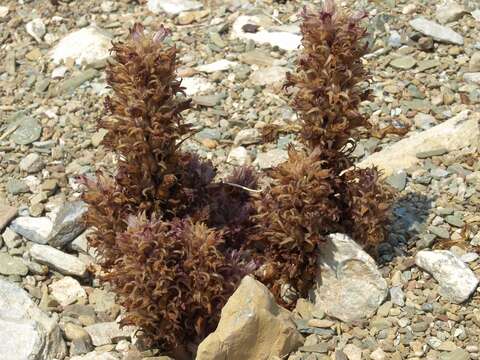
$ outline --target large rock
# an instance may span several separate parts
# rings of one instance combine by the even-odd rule
[[[95,63],[107,59],[110,55],[110,49],[112,46],[112,38],[110,34],[95,26],[90,26],[71,33],[62,38],[58,44],[51,51],[50,56],[54,63],[57,64],[70,58],[75,60],[76,64],[81,64],[83,62],[89,64]]]
[[[4,231],[3,230],[17,215],[18,211],[16,207],[10,206],[6,204],[0,203],[0,231]]]
[[[75,256],[66,253],[47,245],[34,244],[30,250],[31,257],[36,261],[51,267],[63,274],[81,277],[85,276],[87,270],[87,266]]]
[[[2,360],[44,360],[63,359],[66,354],[66,347],[61,335],[60,329],[55,321],[37,307],[26,292],[15,284],[0,278],[0,352]]]
[[[359,167],[377,166],[387,177],[396,171],[409,168],[417,164],[419,160],[416,155],[417,153],[428,152],[438,149],[444,149],[447,151],[457,150],[469,146],[479,146],[480,142],[480,130],[479,125],[480,113],[471,113],[467,110],[446,121],[425,131],[409,136],[382,150],[369,156],[358,164]]]
[[[70,242],[83,232],[85,226],[82,220],[83,215],[87,210],[87,205],[82,201],[75,201],[64,204],[58,213],[53,224],[52,230],[48,240],[49,245],[56,247],[62,247]]]
[[[435,15],[438,21],[443,24],[458,20],[467,12],[465,7],[451,0],[446,0],[441,3],[437,6]]]
[[[261,19],[257,16],[252,16],[242,15],[237,18],[233,25],[232,37],[244,40],[251,40],[260,44],[269,44],[272,46],[276,46],[285,50],[297,50],[301,43],[301,35],[287,31],[279,31],[272,29],[265,29],[261,26],[262,24]],[[259,26],[258,31],[254,32],[246,32],[244,26],[249,25]]]
[[[315,291],[315,305],[316,309],[345,322],[353,322],[371,317],[386,298],[388,290],[387,282],[380,273],[374,260],[356,243],[346,235],[338,233],[327,236],[327,241],[320,246],[319,264],[320,268]]]
[[[292,320],[290,312],[277,305],[272,295],[265,286],[248,275],[241,282],[238,288],[228,301],[222,310],[221,317],[216,331],[209,335],[199,346],[196,360],[266,360],[285,356],[299,347],[303,341]]]
[[[446,250],[439,250],[431,251],[423,250],[418,252],[415,258],[416,265],[428,272],[432,275],[439,284],[441,288],[441,295],[453,302],[457,303],[461,303],[467,300],[476,289],[479,283],[479,280],[470,268],[459,258],[450,251]]]
[[[439,24],[433,21],[428,20],[422,17],[420,17],[410,21],[410,25],[417,31],[423,34],[432,38],[437,41],[446,43],[450,43],[458,45],[463,45],[464,41],[462,36],[450,28]]]

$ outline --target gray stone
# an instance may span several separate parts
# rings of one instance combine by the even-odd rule
[[[52,229],[52,224],[51,220],[47,217],[37,217],[21,216],[12,221],[10,226],[12,230],[29,240],[39,244],[46,244]]]
[[[402,170],[399,171],[391,175],[387,178],[386,177],[386,182],[397,190],[401,191],[405,188],[407,179],[407,175],[406,171]]]
[[[94,308],[97,313],[106,312],[110,311],[111,308],[115,306],[115,299],[116,297],[114,293],[110,292],[100,289],[96,288],[89,296],[89,303],[94,306]]]
[[[222,99],[222,95],[218,94],[214,94],[216,95],[197,95],[192,97],[192,100],[195,104],[207,107],[212,107],[218,105]]]
[[[443,227],[430,225],[428,228],[429,231],[436,236],[442,239],[448,239],[450,238],[450,234],[448,229]]]
[[[436,13],[436,19],[442,24],[444,24],[458,20],[466,13],[465,7],[451,0],[447,0],[437,6]]]
[[[388,40],[388,45],[394,48],[399,48],[402,44],[401,40],[401,36],[396,30],[392,30],[390,33]]]
[[[346,322],[352,322],[371,317],[386,298],[388,291],[387,283],[379,271],[375,262],[355,241],[343,234],[333,234],[328,236],[326,241],[320,245],[319,254],[320,269],[315,290],[315,307],[324,310],[326,314]]]
[[[456,349],[450,352],[443,352],[440,356],[440,360],[467,360],[471,359],[469,354],[466,350],[459,348]]]
[[[478,285],[479,281],[476,276],[468,266],[459,258],[451,252],[447,250],[441,250],[431,251],[423,250],[418,252],[415,258],[416,265],[428,272],[436,279],[441,288],[440,294],[450,301],[457,303],[461,303],[467,300],[476,289]]]
[[[225,59],[221,59],[212,63],[198,66],[196,69],[198,72],[212,73],[219,71],[225,71],[230,69],[238,65],[236,62],[233,62]]]
[[[44,23],[43,20],[39,18],[35,18],[27,23],[26,25],[26,29],[27,33],[35,39],[38,43],[42,43],[42,40],[46,32],[46,28]]]
[[[63,359],[66,354],[66,347],[61,335],[59,327],[54,320],[40,310],[25,291],[17,286],[17,285],[0,278],[0,353],[5,360],[44,360]]]
[[[416,60],[411,56],[404,56],[395,59],[390,62],[391,66],[397,69],[406,70],[413,68],[416,64]]]
[[[30,250],[30,254],[34,260],[42,264],[48,265],[63,274],[82,277],[86,274],[87,269],[85,264],[76,257],[66,253],[47,245],[34,244]]]
[[[276,84],[280,84],[284,82],[286,78],[286,74],[288,71],[286,68],[278,66],[270,66],[272,67],[258,69],[258,70],[254,71],[250,77],[250,80],[255,84],[263,86],[271,85]]]
[[[99,346],[116,343],[120,340],[125,339],[129,339],[133,332],[134,328],[131,326],[127,326],[120,328],[119,324],[115,322],[105,322],[101,323],[97,323],[84,328],[90,336],[94,346]]]
[[[30,192],[30,189],[26,182],[22,180],[13,179],[9,179],[6,184],[6,188],[7,192],[13,195],[16,195]]]
[[[22,239],[20,235],[19,235],[10,228],[8,226],[2,234],[2,237],[4,242],[8,249],[12,249],[18,247],[22,243]]]
[[[458,45],[463,45],[464,41],[462,36],[450,28],[439,24],[433,21],[428,20],[422,17],[420,17],[410,21],[410,25],[417,31],[427,36],[431,37],[435,40],[441,42],[450,43]]]
[[[466,263],[470,263],[476,261],[480,256],[480,255],[474,252],[468,252],[460,256],[461,260]]]
[[[423,234],[421,238],[416,242],[416,246],[418,250],[426,249],[431,247],[435,241],[436,237],[436,235],[432,234]]]
[[[266,152],[258,154],[253,164],[258,166],[262,169],[266,169],[273,168],[279,165],[284,162],[288,159],[288,153],[286,150],[278,149],[273,149]]]
[[[227,160],[229,164],[241,166],[250,164],[251,163],[251,159],[247,149],[243,146],[239,146],[237,147],[232,148],[228,155]]]
[[[54,91],[53,95],[60,95],[66,93],[71,93],[80,86],[84,83],[94,78],[98,75],[98,71],[94,69],[90,68],[77,75],[65,80],[60,83]]]
[[[48,240],[48,244],[55,247],[63,247],[74,239],[84,231],[85,227],[84,223],[82,221],[82,217],[89,207],[82,201],[66,202],[60,210],[54,220],[50,236]]]
[[[12,256],[8,254],[4,253],[0,253],[0,274],[5,275],[17,275],[24,276],[28,273],[28,269],[24,262],[21,258]]]
[[[0,231],[4,231],[2,230],[16,217],[18,212],[17,208],[6,204],[0,203]]]
[[[19,166],[20,170],[25,171],[29,173],[35,173],[41,170],[45,167],[45,165],[42,159],[39,154],[35,153],[31,153],[25,157],[20,161]]]
[[[425,130],[430,128],[435,125],[436,121],[436,120],[432,115],[421,113],[417,113],[414,118],[414,122],[416,127]]]
[[[192,0],[148,0],[147,5],[148,9],[152,12],[156,14],[163,12],[168,13],[166,14],[176,15],[186,11],[201,9],[204,6],[200,2]]]
[[[97,351],[93,351],[86,354],[71,357],[70,360],[121,360],[121,355],[116,352]]]
[[[396,305],[401,307],[405,305],[405,295],[401,287],[395,286],[397,287],[392,287],[390,290],[390,296],[392,303]]]
[[[469,66],[469,71],[472,72],[480,72],[480,52],[476,51],[478,52],[473,53],[470,59]]]
[[[21,117],[16,123],[16,130],[11,134],[10,139],[14,141],[17,145],[26,145],[34,142],[40,138],[42,130],[40,123],[34,118],[30,117]]]
[[[449,224],[453,226],[461,228],[465,225],[464,221],[457,216],[453,215],[449,215],[445,217],[445,221]]]

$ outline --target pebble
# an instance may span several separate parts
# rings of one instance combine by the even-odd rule
[[[87,271],[86,265],[75,256],[65,253],[50,246],[46,245],[34,244],[30,250],[30,254],[34,260],[42,264],[48,265],[63,274],[81,277],[85,276]]]
[[[68,202],[63,205],[58,212],[53,223],[51,232],[48,241],[49,245],[60,248],[63,247],[74,239],[84,231],[85,227],[82,219],[84,214],[87,210],[87,205],[82,201],[76,201],[72,202]]]
[[[215,62],[208,64],[203,65],[196,67],[196,70],[200,72],[211,73],[213,73],[219,71],[225,71],[237,66],[237,63],[224,59],[222,59]]]
[[[459,20],[466,12],[465,7],[461,5],[454,1],[448,0],[438,4],[435,15],[437,20],[442,24],[444,24]]]
[[[242,146],[237,146],[239,147],[232,148],[232,149],[229,153],[227,158],[227,162],[233,165],[244,166],[242,165],[247,165],[251,163],[251,159],[247,149],[246,148]]]
[[[406,171],[402,170],[399,171],[389,176],[386,180],[387,183],[396,189],[396,190],[401,191],[405,188],[407,181],[407,175]]]
[[[17,215],[18,211],[16,207],[5,204],[4,204],[0,202],[0,231],[4,231],[3,230]]]
[[[397,69],[406,70],[413,68],[416,64],[416,60],[411,56],[404,56],[395,59],[390,62],[391,66]]]
[[[177,15],[183,12],[188,11],[194,10],[201,9],[203,5],[200,2],[192,0],[148,0],[147,5],[148,9],[152,12],[156,14],[161,12],[165,12],[171,15]]]
[[[266,152],[258,154],[253,164],[258,166],[261,169],[267,169],[275,167],[282,163],[288,159],[288,152],[285,150],[277,149],[273,149]]]
[[[38,18],[37,18],[30,21],[26,24],[26,29],[27,33],[35,39],[38,43],[42,43],[44,35],[46,34],[46,28],[44,23],[42,19]]]
[[[417,31],[427,36],[431,37],[435,40],[441,42],[449,43],[459,45],[463,45],[464,41],[462,36],[450,28],[439,24],[433,21],[426,19],[422,17],[418,17],[408,23]]]
[[[24,171],[28,173],[36,173],[42,170],[45,166],[45,165],[40,155],[36,153],[31,153],[25,157],[20,161],[19,166],[20,170]]]
[[[128,339],[131,337],[133,329],[131,326],[127,326],[120,328],[119,324],[115,322],[104,322],[102,323],[98,323],[88,326],[84,328],[86,332],[90,335],[93,345],[98,347],[99,346],[111,344],[123,339]]]
[[[405,304],[405,295],[402,289],[403,288],[396,286],[398,287],[394,287],[390,288],[390,296],[392,303],[398,306],[403,307]]]

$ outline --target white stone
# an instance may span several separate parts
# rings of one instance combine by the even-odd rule
[[[468,263],[476,261],[480,256],[478,253],[472,252],[468,252],[460,256],[461,260],[465,262],[466,263]]]
[[[263,360],[285,358],[303,343],[303,339],[292,320],[290,312],[276,304],[274,297],[265,286],[251,277],[247,275],[241,282],[239,286],[223,308],[217,329],[212,333],[199,345],[196,360]]]
[[[52,72],[51,77],[54,78],[62,78],[64,77],[66,72],[68,71],[68,68],[69,67],[61,65],[63,66],[59,66],[53,69]]]
[[[10,228],[18,234],[24,237],[28,240],[41,244],[46,244],[49,236],[52,230],[53,225],[51,220],[47,217],[37,217],[21,216],[13,220],[10,226]]]
[[[39,309],[26,292],[15,284],[0,278],[0,352],[2,360],[44,360],[63,359],[66,354],[66,347],[61,335],[60,329],[55,321]]]
[[[288,153],[286,150],[278,149],[273,149],[266,152],[261,153],[257,154],[257,156],[253,164],[261,168],[262,169],[266,169],[273,168],[279,165],[284,162],[288,159]]]
[[[414,4],[410,3],[411,4],[407,4],[402,10],[402,14],[409,15],[407,14],[411,14],[415,12],[416,12],[417,8],[418,7]]]
[[[271,66],[273,67],[263,68],[256,70],[251,74],[250,79],[253,83],[262,86],[285,82],[286,78],[286,74],[288,71],[286,68],[278,66]]]
[[[3,18],[7,16],[9,12],[9,7],[7,6],[0,6],[0,18]]]
[[[161,12],[165,12],[171,15],[176,15],[182,12],[187,11],[200,9],[203,5],[198,1],[186,0],[148,0],[147,6],[150,11],[156,14]]]
[[[227,158],[227,162],[233,165],[243,166],[244,165],[248,165],[251,161],[251,159],[246,148],[242,146],[238,146],[231,149],[229,153]]]
[[[19,166],[20,170],[25,171],[29,173],[35,173],[41,170],[42,170],[45,165],[40,155],[36,153],[31,153],[26,156],[20,161]]]
[[[480,84],[480,72],[474,72],[470,73],[465,73],[464,76],[464,80],[467,82],[478,84]]]
[[[470,113],[467,109],[448,120],[425,131],[411,135],[384,149],[369,156],[356,165],[362,168],[373,166],[377,166],[386,177],[397,171],[403,169],[407,169],[418,164],[420,160],[415,156],[419,152],[429,151],[433,149],[444,148],[449,151],[458,150],[470,146],[478,147],[480,144],[480,130],[479,125],[480,117],[480,113]]]
[[[236,62],[233,62],[225,59],[221,59],[212,63],[203,65],[196,67],[196,70],[201,71],[199,72],[212,73],[218,71],[224,71],[229,70],[229,69],[238,65]]]
[[[473,11],[472,10],[471,14],[473,18],[477,21],[480,21],[480,9],[477,9]]]
[[[187,77],[182,79],[182,81],[181,85],[185,88],[185,92],[187,96],[189,96],[202,92],[212,89],[213,89],[214,85],[210,82],[204,78],[196,76],[197,77]]]
[[[447,0],[437,5],[436,14],[436,18],[440,23],[445,24],[454,21],[459,20],[466,12],[465,7],[451,0]]]
[[[370,355],[370,358],[373,360],[383,360],[387,358],[387,357],[385,353],[381,348],[377,348],[377,349],[373,351]]]
[[[46,31],[45,25],[42,19],[38,18],[37,18],[30,21],[26,24],[26,29],[27,33],[31,36],[39,43],[41,43]]]
[[[58,44],[53,49],[50,53],[51,58],[55,64],[59,64],[62,60],[64,61],[70,58],[75,60],[76,64],[86,63],[89,64],[106,59],[110,56],[110,49],[112,46],[112,38],[110,34],[95,26],[90,26],[71,33],[62,38]]]
[[[76,257],[72,255],[63,252],[47,245],[34,244],[30,250],[30,254],[35,261],[50,266],[65,275],[69,275],[83,277],[86,273],[87,269],[85,264]]]
[[[459,258],[450,251],[446,250],[438,250],[432,251],[422,250],[416,254],[415,261],[416,265],[423,269],[432,275],[439,284],[441,288],[440,294],[450,301],[457,303],[461,303],[467,300],[476,289],[479,283],[479,280],[470,268]]]
[[[315,307],[329,315],[345,322],[353,322],[371,317],[386,298],[388,291],[387,282],[382,276],[374,260],[354,241],[346,235],[337,233],[328,236],[325,242],[320,245],[319,252],[319,274],[317,278],[315,293]]]
[[[50,292],[53,298],[58,301],[59,304],[64,307],[75,302],[80,298],[86,298],[87,294],[80,284],[76,279],[67,276],[49,285]]]
[[[255,33],[248,33],[243,31],[242,27],[247,24],[260,24],[260,18],[255,16],[240,15],[235,21],[233,25],[232,37],[244,40],[251,40],[260,44],[265,44],[267,43],[273,46],[277,46],[282,49],[287,50],[297,50],[301,43],[301,36],[290,32],[282,31],[270,31],[261,28]]]
[[[435,22],[426,19],[422,17],[420,17],[410,21],[410,25],[417,31],[427,36],[431,37],[435,40],[441,42],[450,43],[458,45],[463,45],[464,41],[462,36],[450,28],[439,24]]]

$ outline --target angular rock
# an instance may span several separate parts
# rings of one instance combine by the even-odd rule
[[[181,13],[181,12],[200,9],[203,6],[201,2],[190,0],[148,0],[147,6],[150,11],[156,14],[161,12],[165,12],[171,15],[176,15]]]
[[[76,279],[67,276],[49,285],[50,292],[52,297],[62,306],[66,306],[71,304],[75,302],[80,298],[86,298],[87,294],[80,284]]]
[[[133,332],[134,328],[131,326],[127,326],[120,328],[119,324],[115,322],[104,322],[102,323],[98,323],[88,326],[84,328],[90,336],[94,346],[99,346],[116,343],[120,340],[130,338]]]
[[[69,243],[84,231],[85,227],[82,221],[83,214],[87,211],[87,205],[82,201],[76,201],[72,202],[69,202],[63,205],[54,220],[51,233],[48,240],[49,245],[60,248]]]
[[[479,113],[471,113],[467,110],[444,122],[425,131],[409,136],[382,150],[369,156],[356,165],[363,168],[375,165],[384,172],[385,176],[389,176],[394,172],[403,169],[407,169],[418,164],[419,160],[415,154],[436,149],[443,148],[449,151],[457,150],[469,146],[479,146],[480,132],[479,123],[480,117]]]
[[[416,60],[411,56],[402,56],[391,61],[390,64],[393,67],[397,69],[406,70],[413,68],[416,64]]]
[[[257,143],[262,140],[261,139],[261,135],[257,128],[252,128],[248,129],[243,129],[239,131],[235,137],[234,141],[234,145],[248,145]]]
[[[110,34],[95,26],[90,26],[71,33],[62,38],[58,44],[54,47],[50,53],[50,56],[54,63],[57,64],[70,58],[75,60],[76,64],[80,64],[83,62],[90,64],[98,62],[107,59],[110,55],[110,49],[112,46],[112,38]]]
[[[4,231],[3,230],[16,216],[18,212],[17,208],[15,207],[0,203],[0,231]]]
[[[241,282],[239,286],[222,310],[220,320],[216,330],[212,333],[199,345],[196,360],[266,360],[278,357],[282,358],[298,348],[303,343],[303,339],[291,318],[290,312],[276,304],[274,298],[265,286],[248,275]]]
[[[10,226],[11,229],[25,238],[33,242],[40,244],[46,244],[52,229],[52,224],[51,220],[47,217],[37,217],[21,216],[23,217],[18,217],[14,220],[12,222]]]
[[[47,245],[34,244],[30,250],[30,254],[34,260],[42,264],[48,265],[63,274],[81,277],[85,275],[87,270],[86,265],[75,256],[68,254]]]
[[[473,72],[471,73],[465,73],[463,77],[466,82],[477,84],[480,84],[480,72]]]
[[[462,36],[450,28],[439,24],[433,21],[428,20],[422,17],[420,17],[410,21],[412,28],[421,33],[427,36],[431,37],[435,40],[441,42],[450,43],[458,45],[463,45],[464,41]]]
[[[476,51],[478,52],[473,53],[470,59],[469,66],[469,70],[472,72],[480,72],[480,52]]]
[[[42,19],[38,18],[37,18],[30,21],[26,24],[26,29],[27,33],[31,36],[39,43],[41,43],[44,36],[46,32],[46,28],[44,23]]]
[[[227,162],[231,164],[241,166],[250,164],[251,160],[248,151],[245,147],[241,146],[239,146],[231,149],[229,153],[227,158]]]
[[[268,43],[272,46],[276,46],[285,50],[297,50],[301,43],[301,36],[292,32],[271,30],[271,31],[265,29],[259,28],[259,30],[253,33],[244,31],[244,26],[248,24],[253,24],[255,25],[260,23],[260,19],[256,16],[240,15],[235,21],[233,25],[232,38],[239,38],[243,40],[251,40],[257,43],[262,44]]]
[[[17,275],[24,276],[28,273],[28,269],[24,262],[22,258],[11,256],[6,253],[0,253],[0,274],[8,276],[9,275]]]
[[[66,354],[66,347],[61,335],[60,329],[55,321],[37,307],[26,292],[15,284],[0,278],[0,352],[2,359],[9,360],[44,360],[63,359]]]
[[[423,250],[418,252],[415,258],[416,265],[431,274],[439,284],[441,288],[440,294],[450,301],[457,303],[461,303],[467,300],[476,289],[479,283],[479,280],[470,268],[458,257],[448,250],[439,250],[431,251]]]
[[[319,247],[319,262],[320,266],[315,293],[315,307],[329,315],[345,322],[353,322],[371,317],[386,298],[388,291],[387,283],[380,273],[374,260],[356,243],[346,235],[337,233],[328,236],[326,242]]]

